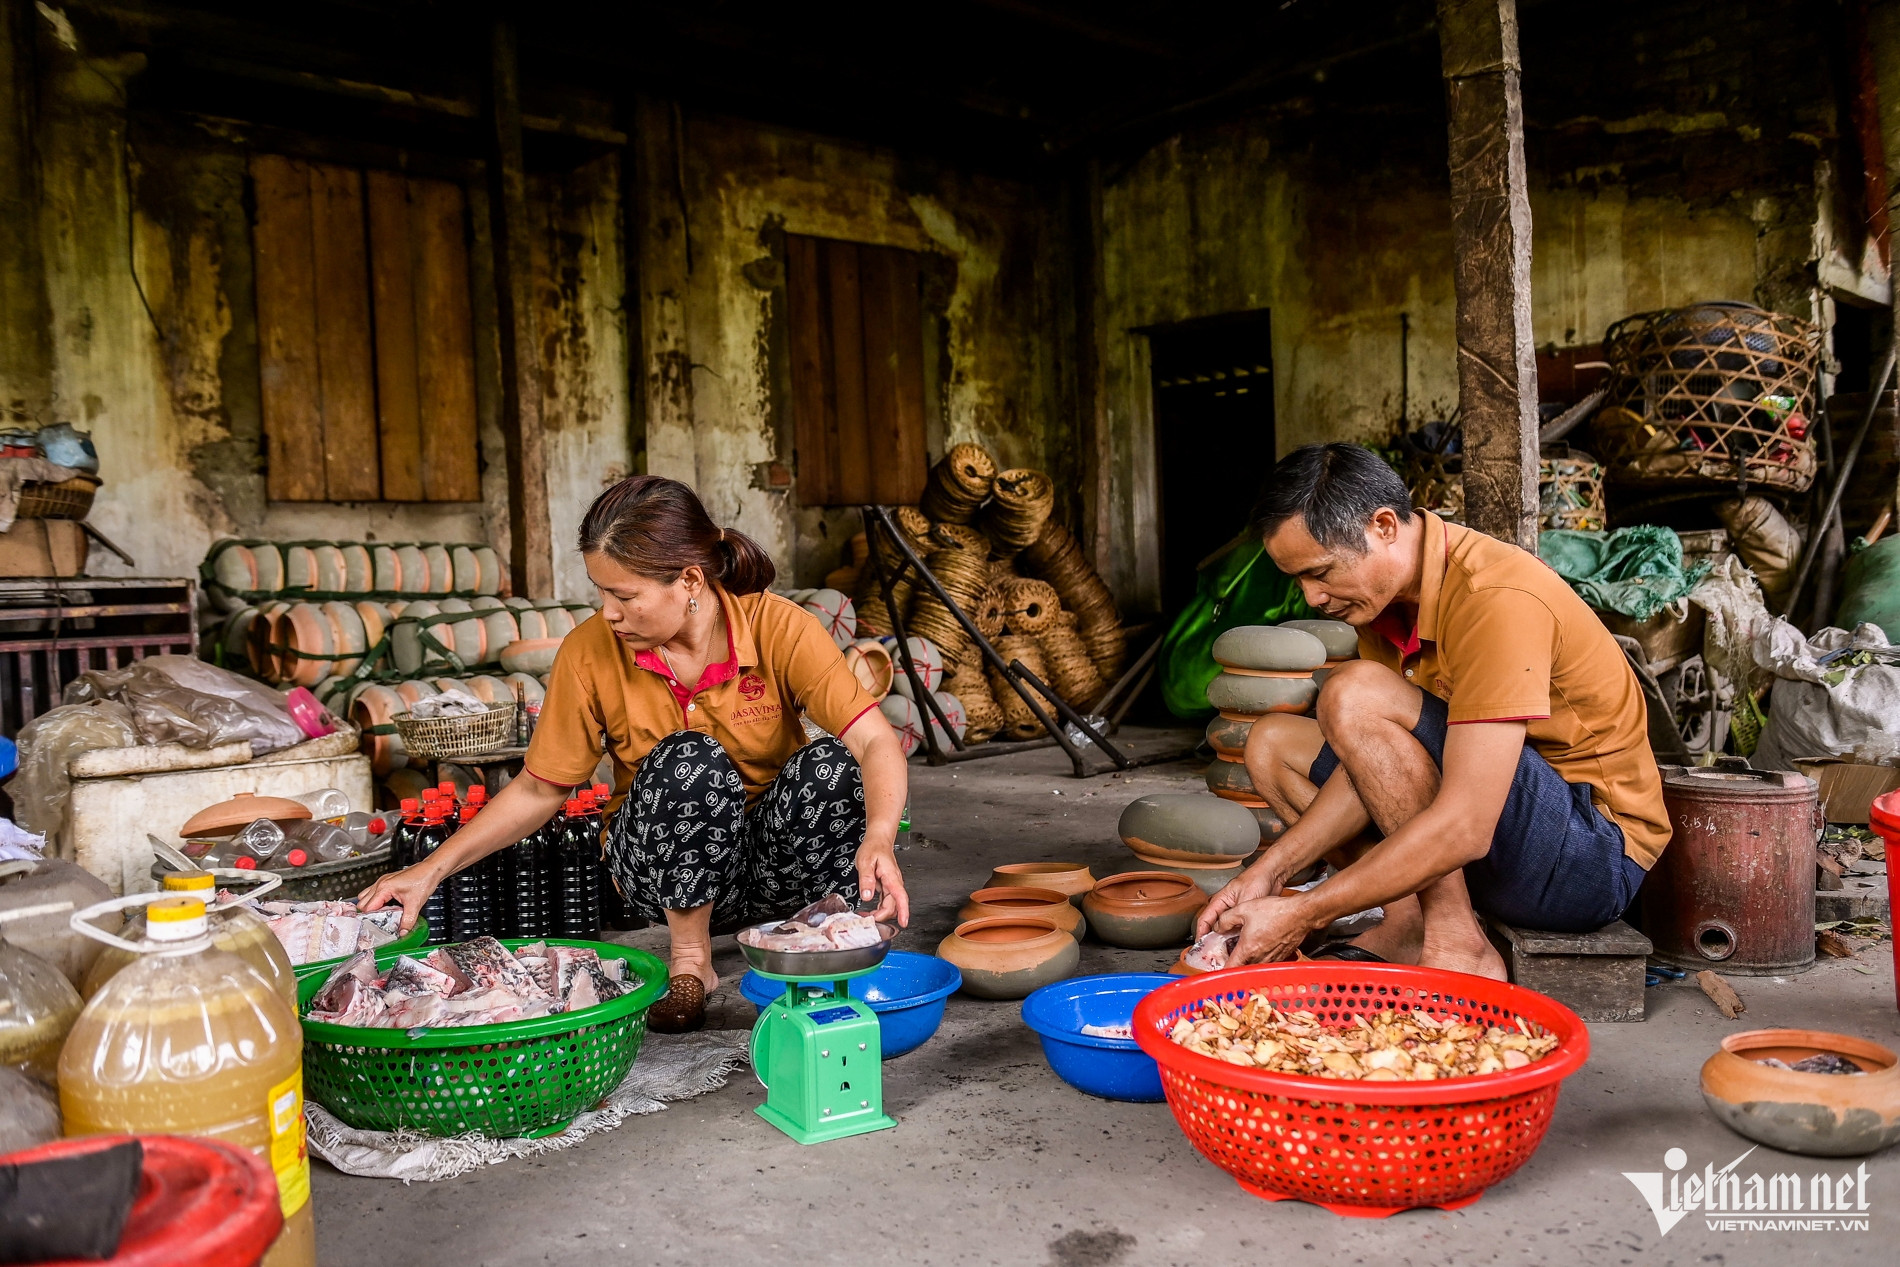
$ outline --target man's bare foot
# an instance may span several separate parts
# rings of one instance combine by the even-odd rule
[[[1455,921],[1449,929],[1443,928],[1443,922],[1426,922],[1419,959],[1420,965],[1485,977],[1500,981],[1508,979],[1504,962],[1485,934],[1474,912],[1471,922]]]
[[[671,949],[669,976],[691,975],[698,977],[703,984],[709,997],[721,982],[711,963],[711,949],[709,945],[675,945]]]
[[[1351,944],[1381,957],[1390,963],[1413,964],[1420,962],[1423,924],[1422,914],[1417,899],[1409,896],[1384,905],[1385,919],[1378,925],[1351,940]]]

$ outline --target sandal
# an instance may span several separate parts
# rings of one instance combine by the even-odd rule
[[[703,1027],[706,1017],[705,1009],[706,993],[703,981],[694,974],[680,974],[670,978],[666,993],[648,1009],[647,1022],[649,1030],[661,1033],[683,1033],[696,1031]]]

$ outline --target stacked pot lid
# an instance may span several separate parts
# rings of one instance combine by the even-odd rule
[[[1239,626],[1224,632],[1213,642],[1212,655],[1223,671],[1208,685],[1207,700],[1219,711],[1207,728],[1207,740],[1217,756],[1203,774],[1208,788],[1218,796],[1272,815],[1264,799],[1252,784],[1243,762],[1244,747],[1254,722],[1270,713],[1310,714],[1325,676],[1338,664],[1357,656],[1357,633],[1349,624],[1327,620],[1298,620],[1275,626]]]
[[[351,599],[361,596],[398,597],[499,595],[504,587],[501,566],[495,549],[483,544],[326,542],[278,542],[225,539],[212,544],[202,568],[207,596],[221,611],[234,612],[273,596]]]

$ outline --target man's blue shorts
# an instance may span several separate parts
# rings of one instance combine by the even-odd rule
[[[1570,784],[1526,743],[1486,857],[1463,868],[1474,908],[1509,925],[1558,932],[1591,932],[1619,918],[1634,900],[1646,872],[1625,854],[1623,831],[1594,806],[1589,784]],[[1425,691],[1419,722],[1411,732],[1442,770],[1448,718],[1447,702]],[[1330,745],[1323,745],[1309,772],[1309,779],[1321,786],[1340,764]]]

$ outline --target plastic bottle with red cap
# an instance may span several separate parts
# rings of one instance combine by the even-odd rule
[[[450,876],[439,889],[447,892],[447,915],[451,941],[462,942],[491,933],[493,924],[491,909],[489,879],[493,869],[487,865],[490,859],[482,859]],[[480,806],[464,804],[451,831],[457,830],[471,822],[479,811]]]
[[[419,862],[428,857],[447,840],[452,830],[446,824],[447,812],[440,799],[431,801],[423,811],[423,821],[415,836],[413,847],[415,861]],[[428,945],[444,944],[456,939],[451,935],[448,884],[438,886],[424,902],[420,917],[429,920],[430,930]]]

